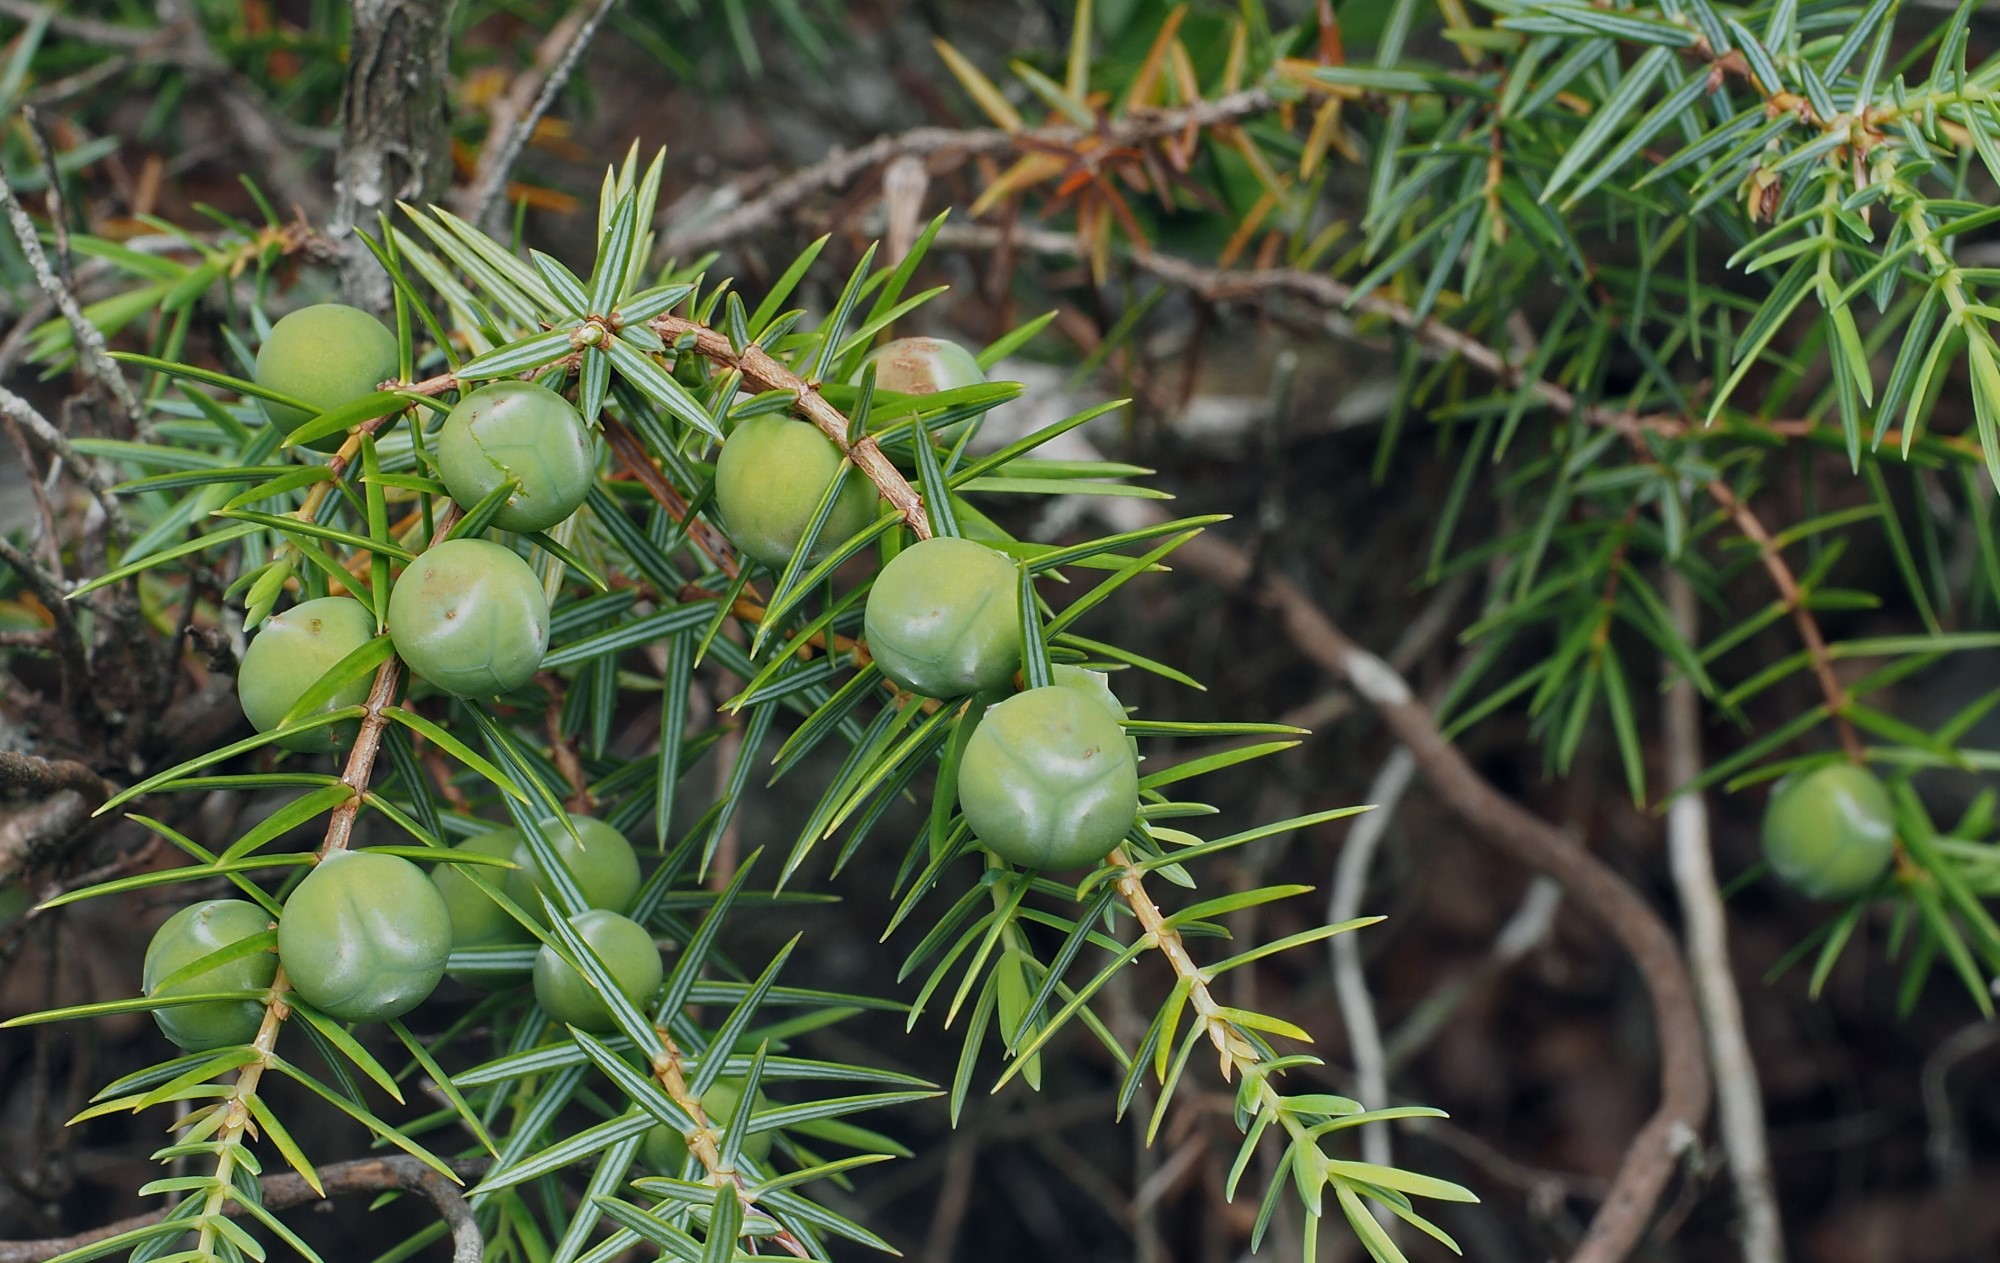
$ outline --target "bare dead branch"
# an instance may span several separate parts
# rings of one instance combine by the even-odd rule
[[[1248,554],[1211,534],[1185,544],[1177,555],[1180,566],[1270,610],[1293,645],[1323,669],[1349,680],[1406,746],[1443,803],[1509,857],[1560,882],[1631,955],[1651,993],[1661,1064],[1661,1099],[1654,1114],[1629,1145],[1609,1192],[1570,1263],[1613,1263],[1626,1257],[1642,1235],[1681,1154],[1695,1141],[1708,1111],[1710,1086],[1692,986],[1673,935],[1646,901],[1622,878],[1561,831],[1532,814],[1488,783],[1443,733],[1400,676],[1383,661],[1359,647],[1289,578],[1273,575],[1256,580]]]
[[[538,126],[570,78],[601,25],[619,0],[598,0],[592,10],[579,3],[551,28],[538,46],[531,68],[518,76],[491,110],[491,127],[478,157],[471,186],[460,200],[460,213],[483,228],[504,204],[502,196],[514,167]]]
[[[1396,669],[1354,643],[1302,589],[1287,577],[1260,571],[1249,552],[1208,532],[1188,542],[1176,554],[1176,566],[1270,611],[1295,649],[1331,675],[1344,680],[1374,708],[1447,808],[1505,855],[1559,883],[1630,954],[1650,993],[1660,1054],[1661,1096],[1654,1114],[1631,1142],[1595,1218],[1569,1263],[1619,1263],[1640,1240],[1682,1153],[1696,1141],[1710,1104],[1710,1084],[1698,1009],[1679,945],[1655,911],[1627,882],[1561,830],[1526,810],[1487,782],[1448,738]],[[1093,509],[1119,529],[1135,529],[1165,520],[1164,512],[1147,501],[1108,498],[1095,501]]]
[[[170,37],[168,32],[162,28],[143,28],[63,14],[61,6],[29,0],[0,0],[0,15],[29,23],[52,10],[48,30],[64,38],[106,48],[141,49],[161,42]]]
[[[11,228],[43,292],[53,301],[72,331],[81,367],[88,378],[102,388],[122,412],[127,423],[136,427],[142,412],[117,364],[109,358],[105,338],[83,312],[75,296],[53,270],[41,244],[38,230],[4,175],[0,173],[0,203],[4,205]]]
[[[24,872],[43,866],[53,858],[59,845],[79,836],[93,808],[118,790],[86,765],[72,760],[50,759],[31,754],[0,750],[0,796],[27,799],[20,807],[0,813],[0,887],[8,886]]]
[[[54,621],[56,653],[61,667],[62,698],[65,708],[73,706],[78,699],[93,696],[88,652],[68,601],[64,586],[31,558],[0,536],[0,563],[12,568],[50,611]]]
[[[414,1157],[398,1155],[354,1160],[317,1168],[326,1198],[353,1193],[401,1190],[418,1194],[433,1205],[450,1228],[453,1240],[453,1263],[480,1263],[485,1244],[471,1209],[452,1182]],[[160,1221],[165,1211],[138,1216],[70,1237],[30,1241],[0,1241],[0,1263],[40,1263],[113,1236]],[[272,1212],[320,1200],[320,1196],[297,1174],[287,1173],[262,1176],[263,1206]],[[488,1166],[486,1159],[469,1159],[448,1164],[463,1178],[482,1174]],[[246,1212],[232,1199],[225,1210],[233,1217]]]
[[[1035,145],[1068,147],[1086,135],[1078,128],[1065,126],[1014,133],[993,129],[918,128],[881,138],[853,150],[835,150],[819,163],[778,180],[748,202],[666,236],[661,246],[667,255],[690,257],[764,230],[813,197],[838,190],[870,170],[904,156],[923,157],[950,152],[972,157]],[[1275,102],[1264,89],[1251,89],[1178,109],[1139,111],[1107,124],[1100,134],[1108,147],[1137,144],[1267,112]]]
[[[1408,748],[1398,746],[1378,770],[1364,799],[1375,808],[1356,819],[1339,854],[1327,916],[1331,925],[1359,917],[1370,866],[1416,769]],[[1389,1083],[1380,1027],[1364,973],[1359,936],[1341,933],[1329,940],[1336,994],[1352,1053],[1357,1084],[1356,1097],[1370,1111],[1389,1106]],[[1361,1138],[1364,1161],[1389,1166],[1393,1161],[1388,1128],[1363,1128]]]
[[[112,483],[96,461],[79,453],[64,433],[44,416],[27,400],[0,385],[0,412],[21,426],[26,433],[55,455],[95,498],[115,534],[121,539],[131,538],[130,525],[117,498],[111,491]]]
[[[86,765],[73,760],[45,758],[31,754],[0,750],[0,790],[32,795],[45,795],[69,791],[100,802],[118,792],[117,788]]]
[[[1743,1021],[1742,1006],[1730,965],[1724,908],[1714,872],[1707,805],[1701,792],[1687,792],[1672,800],[1668,809],[1667,830],[1670,861],[1681,908],[1694,982],[1702,1010],[1716,1086],[1719,1131],[1742,1213],[1737,1229],[1745,1263],[1784,1263],[1785,1252],[1765,1130],[1762,1092]],[[1665,701],[1664,732],[1667,783],[1674,787],[1688,785],[1703,769],[1698,698],[1693,682],[1684,676],[1673,683]],[[1697,599],[1690,581],[1678,571],[1669,569],[1663,579],[1664,594],[1678,633],[1692,643],[1697,633]]]

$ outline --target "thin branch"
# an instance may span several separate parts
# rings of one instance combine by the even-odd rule
[[[1371,866],[1411,782],[1416,766],[1408,747],[1398,745],[1379,768],[1364,797],[1374,808],[1356,819],[1337,860],[1326,917],[1331,925],[1359,918]],[[1357,1099],[1370,1110],[1391,1105],[1389,1079],[1397,1064],[1385,1044],[1363,964],[1360,939],[1353,935],[1336,935],[1329,942],[1336,995],[1347,1031],[1355,1069]],[[1462,573],[1457,584],[1447,584],[1409,627],[1388,660],[1395,671],[1407,670],[1431,639],[1443,633],[1449,613],[1456,605],[1465,580]],[[1388,1128],[1363,1129],[1362,1146],[1365,1160],[1391,1166],[1392,1150]],[[1376,1216],[1393,1235],[1397,1222],[1393,1215],[1378,1212]],[[1456,679],[1459,670],[1454,668],[1448,679]]]
[[[57,164],[53,145],[37,110],[32,104],[22,104],[20,110],[27,138],[47,181],[44,199],[55,255],[55,270],[64,287],[73,291],[77,286],[77,278],[74,274],[66,207],[62,195],[62,173]]]
[[[17,549],[0,535],[0,563],[12,568],[24,581],[51,614],[54,622],[56,652],[60,666],[61,697],[65,708],[75,707],[78,698],[95,698],[89,654],[77,623],[64,586],[31,558]]]
[[[392,657],[377,670],[356,739],[345,765],[341,780],[354,792],[333,809],[320,851],[321,858],[347,847],[354,823],[363,803],[401,672],[401,659]],[[445,528],[441,522],[438,533],[441,537]]]
[[[130,539],[130,525],[116,497],[111,490],[113,484],[96,461],[79,453],[64,432],[46,418],[26,399],[0,385],[0,412],[20,424],[29,435],[57,456],[85,487],[101,507],[115,534],[121,539]]]
[[[1686,792],[1671,801],[1666,829],[1672,870],[1682,912],[1695,986],[1702,1009],[1715,1081],[1720,1134],[1743,1212],[1738,1232],[1745,1263],[1783,1263],[1785,1257],[1780,1215],[1772,1180],[1761,1091],[1728,954],[1724,909],[1715,878],[1705,798],[1698,792]],[[1699,703],[1694,683],[1683,675],[1671,686],[1665,702],[1664,731],[1667,783],[1677,787],[1689,784],[1702,772]],[[1698,631],[1696,598],[1691,584],[1680,571],[1669,569],[1664,578],[1665,597],[1679,636],[1691,643]]]
[[[1434,317],[1419,318],[1412,308],[1377,291],[1362,295],[1351,286],[1324,274],[1288,268],[1236,269],[1209,267],[1145,249],[1129,249],[1125,256],[1136,269],[1216,303],[1264,300],[1274,294],[1292,295],[1329,310],[1378,316],[1404,328],[1435,349],[1457,357],[1508,385],[1526,386],[1551,409],[1568,416],[1580,407],[1574,393],[1550,381],[1526,378],[1508,356]],[[953,248],[991,250],[1007,245],[1041,255],[1076,258],[1079,248],[1074,235],[1046,230],[1003,229],[981,225],[946,224],[935,237],[938,245]],[[1588,420],[1634,433],[1647,427],[1636,417],[1606,409],[1591,410]]]
[[[218,1154],[215,1166],[215,1182],[198,1217],[201,1222],[197,1248],[200,1258],[214,1254],[215,1218],[227,1213],[234,1200],[227,1195],[234,1186],[237,1171],[242,1168],[241,1147],[254,1118],[250,1107],[266,1070],[270,1065],[280,1028],[292,1011],[286,1000],[291,988],[282,962],[276,968],[261,1022],[252,1043],[254,1058],[239,1071],[226,1096],[210,1109],[219,1110],[224,1121],[217,1133]]]
[[[501,205],[510,174],[543,117],[553,105],[601,25],[618,0],[598,0],[594,9],[587,13],[581,4],[569,11],[544,37],[537,49],[532,66],[518,75],[491,111],[491,128],[477,158],[472,185],[462,203],[470,222],[483,227]],[[531,107],[525,99],[540,86]]]
[[[316,1168],[326,1198],[353,1193],[400,1190],[415,1193],[430,1201],[450,1228],[453,1239],[453,1263],[479,1263],[485,1246],[471,1208],[449,1180],[414,1157],[396,1155],[352,1160]],[[167,1212],[163,1210],[126,1219],[67,1238],[0,1242],[0,1263],[40,1263],[117,1235],[161,1221]],[[302,1177],[291,1172],[264,1176],[260,1181],[263,1209],[275,1211],[323,1200]],[[449,1164],[461,1177],[481,1175],[488,1165],[486,1158],[473,1158]],[[241,1205],[231,1200],[224,1213],[234,1217],[246,1213]]]
[[[0,407],[0,421],[4,421],[8,440],[15,450],[19,468],[28,487],[38,521],[37,531],[29,539],[31,555],[38,552],[51,577],[59,582],[67,582],[62,561],[62,532],[57,522],[56,510],[49,494],[61,464],[59,459],[51,460],[50,476],[42,475],[34,446],[30,442],[22,425]]]
[[[662,473],[647,452],[638,435],[619,419],[606,414],[600,422],[607,444],[630,475],[638,481],[677,524],[686,524],[690,539],[732,580],[741,572],[741,566],[730,543],[701,518],[691,517],[688,502]]]
[[[260,158],[264,176],[274,187],[280,206],[289,206],[302,215],[317,219],[327,202],[326,189],[310,168],[311,156],[299,153],[303,142],[329,149],[334,137],[290,125],[282,110],[274,106],[256,87],[229,68],[208,48],[206,36],[201,34],[201,46],[215,64],[204,71],[198,62],[189,68],[208,81],[221,112],[245,148]]]
[[[760,347],[753,344],[738,353],[727,336],[700,323],[679,316],[667,315],[655,318],[650,324],[670,347],[690,335],[694,352],[714,363],[736,371],[762,391],[778,391],[792,395],[794,410],[804,419],[816,425],[875,485],[879,493],[893,505],[919,540],[931,537],[931,527],[920,496],[869,435],[856,444],[849,441],[847,418],[818,393],[818,383],[804,380]]]
[[[1608,1194],[1570,1263],[1613,1263],[1626,1257],[1640,1238],[1681,1154],[1695,1141],[1709,1108],[1710,1085],[1700,1037],[1699,1013],[1677,942],[1649,904],[1620,876],[1560,830],[1531,813],[1489,784],[1441,731],[1398,673],[1356,644],[1290,579],[1272,574],[1256,580],[1248,554],[1210,534],[1185,544],[1176,556],[1180,566],[1272,611],[1296,648],[1322,668],[1349,681],[1407,747],[1443,803],[1509,857],[1560,882],[1631,955],[1651,994],[1661,1065],[1661,1098],[1654,1114],[1630,1143]]]
[[[694,1128],[683,1137],[688,1149],[704,1169],[708,1183],[715,1187],[734,1187],[746,1215],[770,1221],[770,1215],[756,1204],[755,1197],[734,1167],[725,1161],[718,1146],[719,1134],[711,1125],[700,1098],[686,1081],[682,1068],[684,1054],[677,1043],[663,1026],[655,1026],[663,1050],[653,1058],[650,1067],[652,1075],[669,1097],[693,1120]],[[772,1239],[783,1249],[801,1259],[810,1256],[790,1232],[779,1228]],[[739,1109],[750,1110],[751,1102],[747,1099],[738,1104]]]
[[[25,872],[42,867],[87,835],[91,810],[118,790],[80,761],[47,759],[36,755],[0,750],[0,792],[29,800],[19,809],[0,815],[0,889],[11,885]]]
[[[550,756],[572,792],[565,807],[575,814],[590,814],[596,810],[599,802],[590,789],[588,776],[574,742],[563,731],[563,716],[566,684],[555,672],[542,672],[537,676],[549,692],[550,698],[545,710],[545,727],[550,746]]]
[[[104,337],[83,312],[76,298],[53,270],[40,242],[38,230],[4,175],[0,173],[0,201],[25,258],[44,292],[52,299],[72,330],[79,362],[86,376],[105,390],[123,412],[127,423],[136,427],[142,411],[116,363],[110,359]]]
[[[1794,575],[1775,541],[1748,505],[1719,478],[1707,484],[1708,494],[1730,514],[1740,532],[1758,546],[1760,560],[1778,591],[1783,604],[1790,611],[1842,745],[1850,761],[1858,765],[1865,761],[1865,750],[1846,712],[1848,696],[1834,669],[1831,656],[1815,616],[1807,606]]]
[[[1220,1057],[1221,1072],[1227,1081],[1234,1071],[1259,1065],[1263,1058],[1233,1022],[1220,1013],[1225,1007],[1213,994],[1209,978],[1192,958],[1178,929],[1167,924],[1165,916],[1143,884],[1143,872],[1136,868],[1123,846],[1113,850],[1103,863],[1115,871],[1122,870],[1116,881],[1117,891],[1137,918],[1142,932],[1152,939],[1154,947],[1166,958],[1177,976],[1188,988],[1188,1003]],[[1266,1082],[1265,1091],[1273,1091]]]
[[[777,181],[756,197],[708,221],[668,233],[662,243],[662,252],[675,257],[691,257],[766,229],[812,197],[840,189],[864,173],[903,156],[924,157],[949,151],[969,157],[1039,147],[1067,148],[1092,135],[1111,148],[1147,142],[1268,112],[1276,104],[1268,91],[1257,88],[1175,109],[1138,111],[1104,125],[1094,134],[1069,126],[1011,133],[997,129],[919,128],[880,138],[853,150],[835,150],[820,162]]]
[[[44,796],[66,791],[76,793],[101,803],[119,790],[84,764],[71,760],[52,760],[29,754],[0,749],[0,790],[10,790],[36,796]]]
[[[167,28],[146,28],[106,22],[83,17],[65,15],[60,6],[28,0],[0,0],[0,16],[30,23],[53,9],[48,30],[64,38],[101,47],[123,49],[141,49],[166,41],[171,33]]]
[[[36,106],[46,108],[58,107],[75,98],[89,93],[132,70],[141,60],[132,54],[121,53],[107,57],[85,69],[59,79],[41,82],[27,94],[27,100]]]
[[[1969,1161],[1956,1124],[1956,1109],[1950,1093],[1950,1073],[1958,1065],[2000,1043],[2000,1025],[1989,1019],[1972,1023],[1945,1038],[1927,1058],[1921,1071],[1920,1090],[1929,1131],[1925,1147],[1935,1178],[1948,1188],[1960,1184],[1968,1175]]]
[[[1415,761],[1406,747],[1398,746],[1382,764],[1364,798],[1375,808],[1356,819],[1341,850],[1327,912],[1328,924],[1339,924],[1360,917],[1369,869],[1414,773]],[[1356,1098],[1369,1110],[1387,1108],[1389,1088],[1381,1031],[1364,971],[1359,937],[1344,933],[1329,940],[1336,995],[1348,1036],[1357,1083]],[[1373,1127],[1361,1129],[1364,1160],[1386,1166],[1393,1164],[1389,1129]]]

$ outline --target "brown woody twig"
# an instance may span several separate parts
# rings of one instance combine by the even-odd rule
[[[142,411],[116,363],[110,359],[103,335],[84,313],[75,296],[56,273],[41,246],[39,232],[8,181],[0,173],[0,201],[23,254],[44,293],[53,301],[71,328],[81,369],[122,411],[128,424],[136,426]]]
[[[810,198],[842,188],[864,173],[902,157],[923,157],[950,152],[968,157],[1036,147],[1069,148],[1090,134],[1078,128],[1066,126],[1011,133],[996,129],[917,128],[881,138],[853,150],[836,150],[820,162],[777,181],[753,199],[706,222],[666,235],[661,247],[669,256],[690,257],[767,229]],[[1109,149],[1143,143],[1268,112],[1275,103],[1269,92],[1258,87],[1176,109],[1139,111],[1101,126],[1097,134]]]
[[[50,841],[73,836],[88,819],[91,809],[118,790],[80,761],[47,759],[31,754],[0,750],[0,790],[29,800],[20,810],[0,816],[0,887],[9,886],[20,874],[45,863]]]
[[[27,400],[0,386],[0,412],[23,428],[24,432],[59,458],[92,495],[104,512],[106,520],[120,539],[130,539],[131,529],[121,506],[111,490],[112,483],[96,462],[78,452],[63,431],[47,419]]]
[[[617,0],[597,0],[593,10],[579,4],[558,21],[539,42],[531,67],[516,76],[506,92],[493,104],[489,131],[476,161],[472,182],[459,200],[461,212],[474,224],[484,227],[499,207],[511,172],[541,121],[554,102]]]
[[[1708,494],[1730,514],[1740,532],[1758,546],[1759,558],[1778,591],[1783,605],[1790,611],[1843,748],[1850,761],[1858,765],[1865,761],[1864,747],[1846,713],[1847,693],[1833,668],[1832,658],[1814,613],[1805,605],[1802,591],[1775,541],[1749,506],[1718,478],[1707,485]]]
[[[28,556],[0,536],[0,563],[14,569],[53,617],[57,657],[61,667],[60,684],[64,709],[72,709],[78,698],[94,698],[89,654],[62,584]]]
[[[166,28],[145,28],[65,15],[61,6],[42,0],[0,0],[0,15],[23,22],[31,22],[48,13],[49,30],[58,36],[101,47],[137,50],[163,42],[172,33]]]
[[[764,391],[781,391],[792,395],[794,410],[821,430],[870,480],[884,498],[890,501],[917,539],[928,539],[932,532],[921,497],[883,453],[872,436],[865,436],[858,442],[849,442],[847,418],[818,393],[818,383],[804,380],[755,344],[738,352],[725,334],[683,317],[668,315],[655,318],[650,324],[670,347],[686,336],[692,336],[694,352],[714,363],[741,373],[745,379]]]
[[[116,793],[117,789],[84,764],[71,760],[56,760],[0,749],[0,790],[12,790],[35,796],[43,796],[69,791],[100,801]]]
[[[401,1190],[420,1194],[436,1208],[452,1232],[454,1263],[479,1263],[485,1245],[471,1209],[449,1179],[413,1157],[398,1155],[359,1159],[317,1168],[325,1198],[344,1194]],[[0,1263],[39,1263],[123,1233],[161,1221],[167,1212],[161,1211],[133,1217],[66,1238],[0,1242]],[[260,1181],[263,1208],[274,1211],[322,1200],[322,1196],[295,1173],[265,1175]],[[487,1160],[477,1158],[450,1163],[459,1176],[475,1176],[486,1170]],[[233,1216],[244,1213],[242,1206],[232,1202],[226,1212]]]

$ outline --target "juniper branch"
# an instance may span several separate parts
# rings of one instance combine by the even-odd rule
[[[718,1188],[733,1186],[746,1216],[754,1215],[768,1219],[768,1214],[756,1205],[756,1199],[735,1168],[725,1161],[717,1143],[718,1133],[711,1124],[699,1096],[693,1092],[682,1071],[683,1051],[664,1026],[654,1026],[663,1050],[652,1059],[649,1069],[666,1094],[690,1117],[695,1126],[683,1137],[689,1151],[702,1166],[708,1183]],[[799,1258],[808,1258],[809,1254],[791,1233],[781,1228],[773,1238],[781,1248]],[[737,1108],[748,1110],[752,1105],[747,1097]]]

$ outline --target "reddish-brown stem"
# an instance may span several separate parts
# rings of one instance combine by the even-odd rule
[[[628,473],[639,482],[676,523],[686,525],[691,539],[722,571],[733,579],[741,572],[741,566],[730,544],[703,520],[691,517],[688,502],[664,475],[647,452],[642,441],[627,425],[613,417],[605,416],[602,420],[602,428],[608,444]]]
[[[693,1092],[683,1072],[683,1052],[664,1027],[655,1026],[655,1033],[662,1046],[661,1052],[654,1056],[650,1065],[652,1075],[666,1093],[693,1121],[694,1127],[684,1138],[687,1147],[703,1167],[708,1183],[718,1188],[729,1186],[736,1190],[746,1216],[769,1217],[758,1207],[737,1170],[725,1162],[718,1144],[718,1135],[707,1116],[699,1096]],[[772,1237],[780,1247],[799,1258],[810,1257],[804,1248],[790,1232],[781,1229]],[[750,1100],[739,1103],[738,1109],[751,1109]]]
[[[1865,749],[1846,711],[1848,696],[1834,669],[1831,655],[1814,613],[1808,608],[1796,579],[1781,550],[1745,500],[1738,496],[1719,478],[1707,484],[1708,494],[1729,513],[1743,535],[1757,545],[1761,562],[1794,621],[1847,759],[1858,765],[1865,763]]]
[[[400,675],[400,661],[393,657],[378,669],[365,705],[366,711],[341,779],[353,794],[333,809],[319,854],[322,858],[348,846],[353,826],[362,805],[387,720],[386,712],[393,702]]]
[[[431,775],[440,795],[453,810],[463,813],[470,813],[471,807],[469,799],[454,781],[450,766],[434,747],[424,746],[420,757]]]
[[[793,410],[822,431],[867,476],[884,498],[890,501],[919,540],[931,538],[930,524],[920,495],[887,458],[870,435],[851,443],[847,418],[819,394],[818,384],[803,379],[754,343],[738,352],[725,334],[680,316],[667,315],[654,318],[652,326],[670,347],[684,337],[692,337],[693,350],[707,360],[736,371],[760,390],[785,392],[793,398]]]
[[[562,714],[564,706],[564,689],[560,678],[551,673],[543,673],[541,677],[551,696],[545,711],[545,729],[550,743],[551,757],[572,792],[566,804],[569,810],[580,814],[587,813],[595,808],[597,801],[588,786],[588,778],[574,743],[562,732]]]

